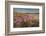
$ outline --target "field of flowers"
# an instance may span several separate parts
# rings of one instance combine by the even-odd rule
[[[14,13],[14,28],[17,27],[38,27],[39,25],[39,13]]]

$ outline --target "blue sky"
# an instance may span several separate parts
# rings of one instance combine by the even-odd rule
[[[29,8],[14,8],[14,12],[23,13],[39,13],[39,9],[35,9]]]

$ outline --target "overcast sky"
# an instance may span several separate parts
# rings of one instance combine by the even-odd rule
[[[39,13],[39,9],[35,9],[29,8],[14,8],[14,12],[23,13]]]

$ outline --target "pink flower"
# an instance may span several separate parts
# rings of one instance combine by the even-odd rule
[[[31,20],[32,18],[32,16],[28,15],[24,16],[21,17],[23,18],[26,23],[27,20]]]
[[[15,21],[16,24],[21,24],[23,22],[23,18],[19,17],[15,17],[16,20]]]
[[[28,15],[27,18],[27,20],[31,20],[32,18],[32,16]]]
[[[22,17],[24,20],[25,23],[27,19],[27,16],[22,16]]]

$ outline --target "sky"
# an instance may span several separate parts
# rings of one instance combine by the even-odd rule
[[[39,13],[39,9],[35,9],[29,8],[14,8],[14,12],[23,13]]]

